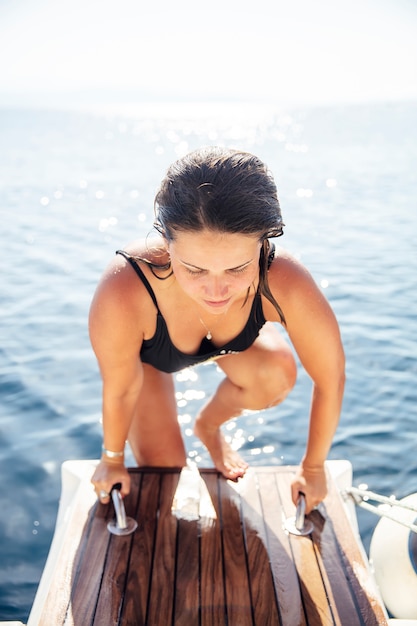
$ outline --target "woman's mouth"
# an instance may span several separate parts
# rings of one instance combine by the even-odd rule
[[[221,308],[225,306],[230,303],[231,298],[227,298],[229,299],[221,300],[204,300],[204,302],[208,307],[217,308]]]

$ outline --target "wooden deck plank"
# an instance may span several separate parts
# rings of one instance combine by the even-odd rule
[[[126,514],[137,518],[139,524],[135,534],[125,537],[112,536],[107,529],[108,518],[113,516],[113,508],[97,505],[91,485],[83,483],[78,491],[75,507],[39,624],[45,626],[157,626],[313,626],[387,626],[385,614],[370,578],[366,563],[355,539],[335,486],[329,480],[329,495],[322,506],[323,518],[317,511],[310,514],[316,526],[312,537],[299,537],[287,534],[282,520],[295,514],[289,487],[295,468],[253,468],[236,484],[226,480],[213,470],[202,470],[188,476],[184,483],[186,497],[191,483],[193,493],[182,509],[177,503],[182,474],[178,470],[132,469],[132,492],[125,500]]]
[[[244,540],[241,528],[240,507],[240,497],[227,481],[219,480],[220,509],[223,543],[223,560],[224,564],[227,616],[229,624],[239,624],[239,626],[253,626],[251,593],[248,578]]]
[[[109,534],[107,530],[107,524],[111,517],[111,511],[109,506],[104,506],[97,503],[87,537],[85,549],[80,549],[80,556],[72,574],[72,587],[69,606],[64,626],[75,626],[92,623],[94,616],[97,602],[100,592],[102,574],[106,560],[109,542]]]
[[[135,535],[117,536],[109,534],[109,540],[106,560],[101,581],[101,586],[93,622],[93,626],[102,626],[106,624],[110,626],[118,626],[124,600],[126,588],[131,584],[128,578],[132,546]],[[126,515],[135,519],[138,498],[140,489],[140,477],[132,475],[130,495],[124,501]],[[90,623],[85,620],[85,624]]]
[[[254,618],[254,623],[266,626],[281,626],[281,621],[279,617],[276,596],[269,559],[266,533],[256,473],[251,469],[240,482],[239,491],[241,498],[242,521],[245,541]]]
[[[205,472],[201,474],[211,499],[213,507],[212,511],[202,511],[203,515],[200,521],[201,542],[200,557],[200,575],[201,581],[200,585],[201,603],[201,626],[226,626],[225,595],[225,586],[223,572],[221,525],[217,474]]]
[[[49,616],[53,614],[55,623],[59,625],[64,624],[68,611],[72,613],[70,605],[72,593],[72,584],[74,580],[74,574],[88,543],[89,531],[102,536],[98,529],[105,525],[105,520],[101,519],[96,506],[96,497],[89,484],[82,481],[77,491],[73,510],[68,523],[68,529],[65,536],[65,541],[61,549],[57,562],[57,567],[59,574],[53,577],[40,618],[40,624],[48,624]],[[101,562],[102,553],[95,556]],[[100,562],[98,562],[96,571],[100,571]]]
[[[200,578],[199,573],[200,567],[199,563],[200,557],[200,535],[199,526],[200,516],[201,486],[202,482],[201,477],[196,466],[195,468],[189,467],[184,468],[180,475],[170,513],[177,519],[177,533],[175,569],[174,618],[173,625],[178,626],[199,626],[200,618]]]
[[[175,582],[175,565],[177,530],[177,520],[171,513],[172,502],[179,479],[180,473],[163,473],[161,479],[159,510],[154,554],[153,556],[152,573],[147,616],[147,624],[164,624],[168,625],[172,624],[173,615]]]
[[[260,468],[257,472],[263,514],[266,532],[266,537],[274,584],[278,601],[279,611],[283,625],[296,624],[300,626],[306,626],[306,620],[302,602],[298,577],[291,551],[289,538],[283,527],[283,511],[276,480],[275,473],[265,472]]]
[[[334,618],[322,580],[322,575],[317,561],[311,536],[297,536],[289,534],[292,555],[297,569],[303,604],[309,626],[334,626]],[[289,518],[295,515],[295,507],[291,499],[290,484],[293,477],[293,472],[286,471],[279,474],[279,492],[285,518]]]
[[[126,589],[122,613],[120,622],[125,626],[145,626],[149,591],[152,572],[152,567],[160,490],[161,475],[159,473],[143,474],[132,472],[132,480],[136,478],[138,480],[142,477],[136,518],[138,522],[138,528],[133,536],[133,544],[130,562],[131,566],[129,570],[129,583]]]
[[[199,626],[200,621],[199,568],[199,525],[197,520],[178,519],[178,532],[176,562],[175,591],[175,603],[174,622],[175,626]]]
[[[357,611],[366,626],[387,626],[388,624],[376,586],[369,574],[368,566],[356,540],[346,515],[340,514],[342,506],[341,497],[333,481],[329,481],[329,494],[326,500],[327,523],[332,526],[339,552],[339,557],[352,590],[352,594]]]
[[[338,554],[338,547],[331,523],[328,519],[323,518],[319,511],[310,513],[309,519],[314,523],[313,542],[317,560],[322,574],[323,583],[328,595],[329,603],[332,608],[335,624],[338,626],[343,626],[348,623],[351,626],[362,626],[362,621],[361,616],[357,614],[357,610],[350,586],[340,559],[334,557]],[[323,511],[326,518],[325,505],[321,505]]]

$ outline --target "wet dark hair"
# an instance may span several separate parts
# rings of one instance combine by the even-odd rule
[[[155,198],[155,228],[168,241],[173,241],[179,232],[199,232],[206,230],[223,233],[239,233],[249,235],[257,235],[262,244],[259,263],[259,290],[274,306],[280,315],[281,321],[285,323],[284,314],[270,291],[267,275],[270,250],[269,238],[281,236],[283,232],[283,224],[276,186],[272,176],[264,163],[258,158],[250,153],[218,147],[207,147],[193,152],[176,161],[170,166]]]
[[[169,241],[175,239],[175,232],[197,232],[205,229],[221,232],[259,235],[261,240],[281,235],[283,226],[276,185],[266,166],[254,155],[229,149],[215,147],[197,150],[174,162],[168,170],[155,199],[156,228]]]

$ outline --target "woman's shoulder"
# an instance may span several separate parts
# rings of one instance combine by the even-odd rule
[[[284,312],[287,324],[287,331],[291,328],[293,333],[297,332],[305,323],[306,319],[329,320],[332,316],[329,305],[323,293],[310,272],[296,257],[283,249],[279,249],[271,265],[268,280],[271,291]]]
[[[149,304],[146,287],[132,267],[129,258],[139,265],[150,282],[152,278],[151,266],[167,264],[167,254],[162,241],[156,239],[151,241],[147,240],[140,240],[134,241],[120,248],[121,254],[115,254],[105,269],[96,289],[95,300],[99,300],[102,305],[121,307],[125,313],[131,312],[137,315],[139,309],[143,307],[148,308]]]
[[[310,273],[297,257],[283,248],[279,247],[275,251],[275,255],[269,269],[269,280],[271,286],[275,283],[279,284],[282,287],[297,285],[300,281],[302,283],[305,281],[309,282],[312,278]]]
[[[278,248],[268,274],[268,283],[272,293],[284,311],[291,311],[295,308],[297,309],[309,304],[312,297],[320,297],[320,290],[309,270],[305,267],[297,257],[282,248]]]

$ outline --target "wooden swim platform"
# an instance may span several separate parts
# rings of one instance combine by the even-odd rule
[[[311,536],[293,536],[284,529],[284,521],[296,513],[290,495],[290,484],[295,467],[259,467],[250,469],[244,478],[235,483],[226,480],[215,470],[130,469],[132,489],[125,501],[126,514],[137,520],[139,528],[130,536],[116,536],[109,533],[106,525],[114,516],[113,505],[98,504],[88,479],[80,486],[38,622],[42,626],[311,626],[328,625],[351,626],[379,626],[387,624],[387,618],[368,571],[368,566],[344,509],[340,495],[331,479],[327,498],[318,510],[307,517],[314,522],[314,530]]]

